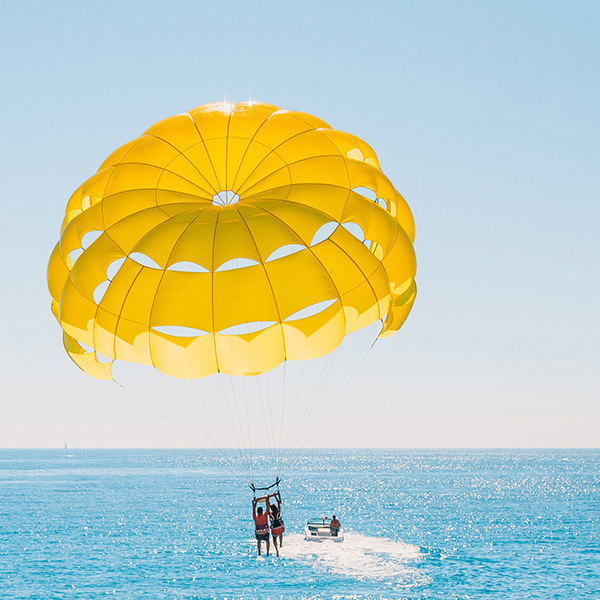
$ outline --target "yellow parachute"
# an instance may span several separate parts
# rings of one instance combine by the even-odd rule
[[[407,317],[415,298],[414,222],[408,205],[382,172],[373,149],[358,137],[336,130],[314,116],[259,102],[208,104],[158,122],[138,138],[117,149],[69,200],[60,238],[49,260],[48,279],[53,311],[63,330],[65,349],[78,366],[92,376],[109,380],[114,359],[152,366],[170,376],[195,380],[218,372],[238,376],[264,374],[286,360],[300,361],[320,357],[334,350],[346,335],[381,319],[381,337],[396,332]]]

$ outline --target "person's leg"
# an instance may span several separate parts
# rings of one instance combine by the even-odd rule
[[[279,556],[279,553],[277,541],[277,537],[275,536],[273,536],[273,543],[276,553],[277,556]]]
[[[266,541],[266,556],[269,556],[270,546],[270,542],[268,538]]]
[[[257,541],[258,556],[261,556],[261,542],[258,538]]]

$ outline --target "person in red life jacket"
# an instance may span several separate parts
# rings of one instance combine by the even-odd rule
[[[330,532],[331,536],[336,537],[338,536],[339,530],[341,526],[341,525],[335,514],[334,514],[332,519],[330,522]]]
[[[261,556],[261,549],[262,541],[266,541],[266,555],[269,556],[270,546],[270,538],[269,515],[270,516],[268,498],[253,498],[253,517],[255,525],[255,535],[257,542],[258,555]],[[265,500],[266,508],[266,512],[263,514],[263,508],[259,506],[257,508],[258,503],[263,500]]]
[[[279,548],[282,547],[282,541],[285,528],[283,520],[281,516],[281,499],[278,492],[272,496],[277,500],[277,505],[273,504],[270,505],[271,534],[273,538],[273,543],[277,553],[279,557],[278,548],[278,539],[279,541]]]

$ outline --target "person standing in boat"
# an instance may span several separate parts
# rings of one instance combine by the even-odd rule
[[[253,517],[255,525],[255,535],[257,542],[258,556],[261,556],[261,545],[264,540],[266,543],[266,555],[269,556],[270,546],[270,538],[269,515],[270,515],[268,497],[266,498],[254,498],[252,506],[253,508]],[[257,504],[264,499],[266,507],[266,512],[263,513],[263,508]]]
[[[329,526],[330,526],[330,533],[332,537],[337,537],[341,526],[340,522],[337,518],[335,514],[334,514]]]
[[[277,556],[279,556],[278,548],[282,547],[283,534],[285,530],[284,522],[281,516],[281,499],[278,491],[273,496],[277,502],[277,504],[271,504],[270,507],[271,534],[273,538],[273,543],[277,553]]]

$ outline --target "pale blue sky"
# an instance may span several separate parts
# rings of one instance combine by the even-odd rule
[[[160,119],[215,100],[243,101],[250,98],[318,115],[334,127],[360,135],[377,150],[383,169],[410,204],[416,219],[419,296],[409,320],[398,335],[377,345],[337,409],[340,426],[334,434],[316,433],[312,444],[344,446],[600,446],[599,208],[600,168],[600,5],[596,2],[325,2],[282,3],[110,2],[4,2],[0,15],[1,131],[2,265],[3,273],[1,359],[0,442],[1,447],[58,446],[66,439],[74,446],[180,446],[188,443],[115,387],[95,381],[80,373],[62,350],[59,328],[50,313],[45,271],[68,197],[111,151]]]

